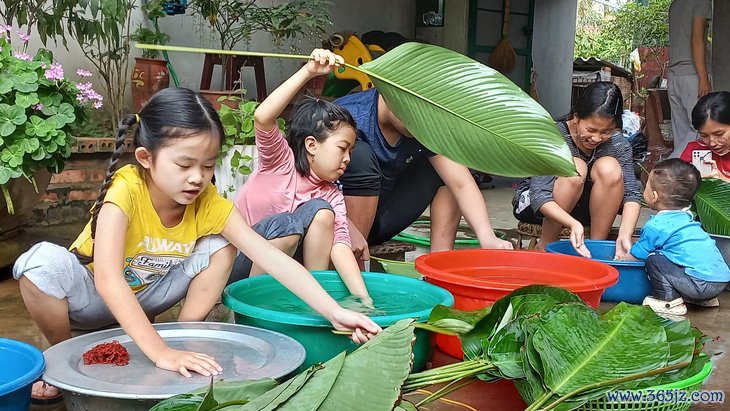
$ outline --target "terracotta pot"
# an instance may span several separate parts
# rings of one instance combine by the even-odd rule
[[[45,168],[35,173],[34,177],[39,192],[34,191],[33,185],[24,178],[16,178],[9,181],[7,185],[14,208],[14,214],[9,214],[4,196],[0,194],[0,238],[27,222],[33,215],[33,210],[39,199],[45,192],[51,179],[51,175]]]
[[[169,72],[166,60],[138,58],[135,58],[136,62],[132,76],[132,96],[134,105],[136,112],[139,112],[144,104],[156,93],[160,90],[169,87]]]
[[[232,108],[237,108],[241,100],[221,99],[223,97],[238,97],[243,100],[245,94],[245,90],[201,90],[198,92],[210,102],[216,110],[220,109],[223,104]]]

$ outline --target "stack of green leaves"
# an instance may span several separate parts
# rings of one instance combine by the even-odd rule
[[[444,378],[443,367],[411,375],[404,384],[404,392],[412,391],[432,383],[467,381],[475,376],[483,380],[512,379],[529,406],[527,410],[548,409],[574,409],[613,390],[649,387],[683,379],[698,372],[707,360],[705,356],[699,356],[703,342],[702,334],[687,321],[673,322],[658,316],[649,308],[622,303],[602,314],[585,305],[577,296],[563,289],[540,286],[529,286],[517,290],[494,303],[490,309],[472,312],[462,312],[446,307],[436,307],[429,320],[430,325],[460,331],[465,362],[445,366],[448,378]],[[437,399],[436,394],[426,402]]]
[[[412,320],[402,320],[382,332],[349,355],[343,353],[320,365],[312,366],[295,377],[279,385],[272,379],[237,382],[220,382],[213,384],[206,390],[174,396],[156,405],[149,411],[212,411],[225,408],[226,411],[304,411],[308,410],[337,411],[345,409],[380,410],[416,409],[404,401],[399,402],[400,388],[411,370],[412,341],[414,337],[414,328]]]

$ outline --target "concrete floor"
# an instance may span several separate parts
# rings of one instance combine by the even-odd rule
[[[719,297],[722,307],[714,309],[698,309],[690,307],[688,317],[690,321],[713,340],[706,344],[705,352],[712,356],[714,372],[702,388],[706,390],[726,390],[730,395],[730,359],[725,355],[730,337],[730,292],[725,292]],[[20,297],[17,282],[10,276],[10,267],[0,268],[0,337],[11,338],[29,343],[43,350],[47,348],[48,344],[29,316]],[[440,402],[429,405],[429,410],[462,410],[467,409],[508,411],[521,408],[500,402],[499,395],[503,392],[509,392],[512,388],[500,386],[485,394],[486,386],[479,382],[448,396],[453,402]],[[483,192],[488,201],[490,217],[494,228],[507,231],[508,235],[513,235],[516,221],[512,215],[510,201],[516,180],[504,179],[496,179],[493,183],[494,187]],[[58,226],[47,228],[32,228],[25,231],[17,240],[22,244],[30,244],[43,240],[51,241],[61,244],[68,245],[82,228],[81,224],[65,226]],[[697,404],[691,410],[730,410],[730,399],[727,404]],[[433,359],[437,364],[456,361],[442,354]],[[33,407],[32,410],[65,410],[61,405],[52,407]],[[640,225],[647,220],[649,214],[648,210],[643,210]],[[165,317],[173,318],[174,311]],[[470,405],[468,407],[457,403]]]

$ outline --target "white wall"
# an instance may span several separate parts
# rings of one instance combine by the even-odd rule
[[[537,80],[537,86],[541,104],[555,117],[563,116],[570,111],[572,69],[575,33],[575,21],[577,10],[577,0],[537,0],[535,6],[535,14],[533,44],[533,50],[534,68],[538,75]]]

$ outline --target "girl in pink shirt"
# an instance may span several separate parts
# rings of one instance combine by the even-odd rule
[[[352,252],[343,195],[334,183],[346,170],[356,138],[355,122],[348,111],[325,100],[306,98],[297,104],[294,110],[286,139],[277,126],[277,118],[306,82],[317,76],[327,74],[344,60],[328,50],[314,49],[311,60],[273,92],[255,111],[256,143],[259,153],[259,169],[252,174],[236,198],[236,206],[255,230],[280,249],[292,256],[300,247],[304,266],[310,270],[323,270],[328,268],[331,260],[350,292],[369,301],[369,297],[356,260]],[[229,282],[243,278],[250,272],[251,277],[264,272],[244,255],[239,254]]]

